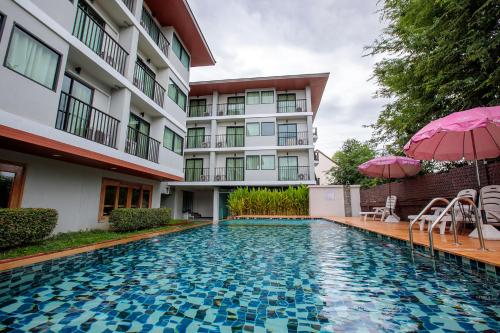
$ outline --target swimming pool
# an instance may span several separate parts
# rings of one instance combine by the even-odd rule
[[[499,283],[484,276],[467,273],[452,265],[439,265],[435,271],[430,260],[416,256],[414,263],[407,249],[381,240],[351,228],[320,220],[289,221],[285,220],[239,220],[216,226],[209,226],[131,243],[79,257],[45,264],[46,269],[36,276],[41,284],[5,300],[0,305],[0,331],[75,332],[157,331],[162,332],[230,332],[234,331],[277,332],[339,331],[343,332],[460,331],[500,331]],[[5,273],[0,287],[8,285]]]

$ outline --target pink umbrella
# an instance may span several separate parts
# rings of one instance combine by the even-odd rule
[[[405,146],[404,150],[407,156],[418,159],[424,160],[455,161],[463,159],[475,161],[477,181],[479,189],[481,188],[479,171],[477,163],[477,159],[495,158],[500,156],[500,106],[492,107],[479,107],[464,111],[456,112],[444,117],[431,122],[414,135]],[[490,225],[489,232],[498,235],[498,231],[494,227]],[[486,213],[481,210],[482,220],[486,223]]]
[[[379,157],[366,162],[358,166],[358,169],[361,173],[371,177],[387,178],[391,179],[396,178],[402,178],[416,175],[420,169],[420,162],[411,158],[399,156],[386,156],[382,157]],[[392,204],[390,210],[390,215],[387,217],[386,222],[398,222],[399,218],[392,211]],[[389,182],[389,198],[391,195],[391,185]]]

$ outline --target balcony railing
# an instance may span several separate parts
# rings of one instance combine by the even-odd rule
[[[225,103],[223,104],[218,104],[217,107],[217,116],[240,115],[244,115],[245,113],[245,104],[241,103]]]
[[[158,161],[160,142],[152,138],[147,135],[142,133],[136,129],[128,126],[127,139],[126,138],[125,152],[151,161],[157,163]]]
[[[209,168],[184,168],[184,181],[189,182],[206,182],[210,181],[209,172]]]
[[[307,131],[303,131],[301,132],[278,132],[278,146],[288,146],[303,145],[307,145],[308,143],[308,133]]]
[[[196,148],[210,148],[211,144],[211,136],[209,135],[188,135],[186,138],[186,147],[187,149]]]
[[[156,103],[160,106],[163,107],[165,92],[165,88],[163,88],[140,62],[136,62],[134,73],[133,83],[137,87],[146,95],[150,98]]]
[[[161,31],[160,27],[158,26],[149,12],[143,8],[141,18],[141,24],[149,35],[158,46],[163,53],[168,57],[168,51],[170,43]]]
[[[130,11],[131,12],[133,13],[134,4],[134,0],[122,0],[122,1]]]
[[[229,167],[227,168],[223,167],[219,167],[215,169],[215,174],[214,181],[244,181],[244,168],[242,167]]]
[[[190,105],[188,111],[188,117],[208,117],[212,115],[212,105],[208,104],[210,105]]]
[[[216,148],[238,147],[244,147],[245,143],[245,139],[244,141],[245,135],[243,134],[219,134],[221,135],[216,135]]]
[[[118,129],[120,121],[117,119],[97,109],[86,103],[63,92],[61,92],[60,100],[56,120],[56,128],[104,145],[115,148]]]
[[[106,32],[100,23],[95,20],[85,12],[85,10],[79,3],[73,30],[73,35],[81,41],[100,57],[115,69],[123,75],[124,73],[128,53]]]
[[[278,176],[278,180],[281,181],[302,181],[309,180],[310,178],[309,170],[309,166],[280,166],[279,169]]]
[[[279,113],[300,112],[306,112],[307,110],[307,106],[306,99],[298,99],[300,100],[282,101],[278,101],[277,104],[277,112]]]

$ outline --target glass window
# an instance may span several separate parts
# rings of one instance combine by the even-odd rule
[[[175,133],[174,142],[174,152],[180,155],[182,155],[183,151],[183,138],[176,134]]]
[[[273,155],[265,155],[261,156],[261,169],[264,170],[274,170],[275,168],[275,156]]]
[[[259,136],[260,134],[260,127],[259,123],[247,123],[246,127],[247,131],[246,135],[249,136]]]
[[[260,167],[260,159],[259,155],[250,155],[246,157],[246,166],[247,170],[258,170]]]
[[[55,89],[58,69],[59,65],[60,55],[48,47],[38,40],[16,26],[14,26],[12,33],[10,42],[5,61],[5,66],[26,77],[50,89]]]
[[[270,104],[274,103],[274,91],[262,91],[261,94],[261,103],[264,104]]]
[[[152,195],[152,186],[143,184],[133,184],[110,179],[103,179],[101,191],[99,216],[101,221],[106,220],[113,209],[118,208],[137,208],[141,207],[145,208],[149,208]]]
[[[0,163],[0,208],[15,208],[19,207],[21,203],[23,183],[23,175],[24,169],[22,166],[9,164],[5,163]]]
[[[164,133],[163,146],[168,149],[180,155],[182,155],[183,151],[183,141],[184,141],[183,137],[174,132],[169,128],[165,126]]]
[[[287,94],[279,94],[278,97],[278,112],[295,112],[297,104],[296,99],[296,94],[294,93],[289,93]]]
[[[0,39],[1,41],[2,31],[3,33],[3,28],[5,20],[5,15],[4,15],[0,13]]]
[[[247,103],[248,105],[259,104],[260,102],[260,94],[257,90],[256,92],[247,92]]]
[[[164,130],[163,146],[168,149],[173,151],[174,143],[174,132],[168,128],[166,126]]]
[[[245,97],[243,96],[235,96],[231,97],[227,97],[227,115],[241,115],[245,113]]]
[[[186,107],[186,103],[187,99],[186,94],[184,94],[180,88],[171,80],[170,81],[167,94],[168,94],[169,98],[175,102],[181,109],[185,111]]]
[[[174,53],[178,58],[186,69],[189,70],[190,62],[190,57],[187,52],[185,48],[182,45],[175,33],[173,37],[172,49]]]
[[[274,136],[275,134],[275,123],[273,122],[262,122],[261,125],[261,135],[264,136]]]
[[[189,116],[191,117],[195,117],[208,116],[207,102],[206,99],[191,99],[189,102]]]

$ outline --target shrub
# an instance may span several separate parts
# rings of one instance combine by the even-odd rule
[[[164,208],[117,208],[111,212],[109,220],[111,229],[117,231],[131,231],[167,225],[170,221],[170,209]]]
[[[229,195],[228,201],[228,205],[231,215],[235,216],[240,215],[308,215],[309,195],[308,188],[304,185],[297,187],[290,187],[285,190],[278,189],[258,188],[238,188]]]
[[[34,208],[21,208],[15,209],[5,208],[0,210],[0,249],[8,248],[21,245],[28,244],[40,241],[50,235],[57,223],[58,217],[58,213],[56,209]]]

